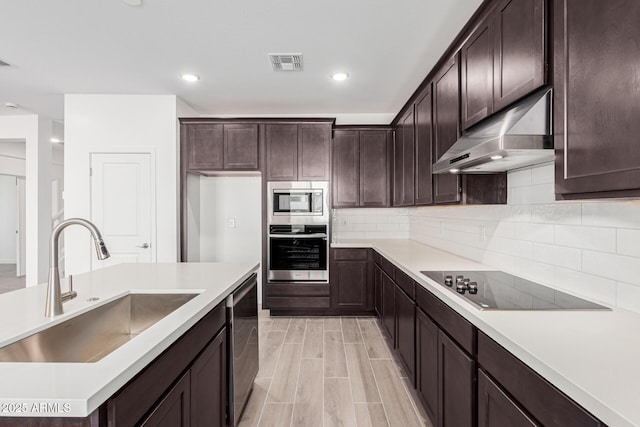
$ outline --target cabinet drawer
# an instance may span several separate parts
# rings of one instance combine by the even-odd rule
[[[602,426],[600,422],[575,402],[490,338],[481,332],[478,338],[478,362],[487,372],[501,384],[508,393],[512,396],[532,415],[542,424],[546,426]]]
[[[395,280],[395,268],[393,264],[385,258],[381,256],[381,260],[380,265],[382,269],[391,279]]]
[[[293,310],[303,308],[330,308],[330,297],[269,297],[268,300],[269,308],[273,310],[282,309]]]
[[[368,249],[353,248],[345,249],[333,249],[333,259],[336,260],[367,260],[368,256]]]
[[[459,345],[463,348],[470,354],[475,354],[476,342],[477,337],[476,328],[469,322],[428,291],[420,286],[416,287],[416,299],[417,305],[437,323],[446,333],[457,341]]]
[[[135,425],[143,416],[187,368],[199,353],[224,325],[225,321],[225,306],[223,302],[218,305],[149,365],[118,392],[107,402],[109,425]]]
[[[330,296],[330,284],[306,284],[302,283],[292,284],[277,284],[269,283],[267,286],[269,296],[278,297],[301,296],[317,297]]]
[[[396,268],[395,277],[395,281],[398,286],[413,300],[415,300],[415,283],[413,279],[409,276],[403,272]]]

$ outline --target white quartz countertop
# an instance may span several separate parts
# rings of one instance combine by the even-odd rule
[[[0,295],[0,347],[4,346],[98,306],[130,293],[197,293],[198,295],[144,331],[133,339],[95,363],[0,363],[0,416],[47,416],[84,417],[90,414],[217,305],[258,268],[258,263],[161,263],[157,264],[122,264],[89,273],[74,276],[74,288],[78,293],[78,297],[64,304],[65,313],[51,320],[44,317],[46,284]],[[93,302],[87,302],[91,298],[100,298]],[[61,285],[66,291],[66,280]]]
[[[640,426],[640,315],[617,308],[607,311],[483,311],[420,273],[426,270],[495,270],[487,266],[410,240],[345,240],[331,244],[333,248],[362,247],[373,248],[424,287],[444,301],[452,308],[509,351],[609,426]]]

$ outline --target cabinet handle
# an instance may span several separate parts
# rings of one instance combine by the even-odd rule
[[[139,248],[146,249],[150,247],[151,246],[147,243],[143,243],[142,245],[135,246]]]

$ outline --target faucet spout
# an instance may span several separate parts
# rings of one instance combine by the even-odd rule
[[[87,220],[80,218],[70,218],[63,221],[53,229],[50,240],[49,269],[47,292],[45,311],[45,316],[50,318],[59,315],[63,313],[62,300],[63,302],[63,295],[61,291],[58,265],[59,259],[59,238],[62,231],[70,225],[80,225],[89,230],[94,240],[97,256],[100,261],[111,257],[100,232],[94,224]]]

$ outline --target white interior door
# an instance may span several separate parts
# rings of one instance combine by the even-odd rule
[[[91,153],[91,218],[102,234],[111,256],[108,260],[98,262],[92,257],[92,269],[125,262],[155,262],[155,222],[152,207],[155,202],[151,176],[151,153]]]
[[[17,201],[17,218],[18,216],[16,235],[16,274],[18,277],[26,275],[26,195],[26,181],[25,177],[16,177]]]

